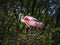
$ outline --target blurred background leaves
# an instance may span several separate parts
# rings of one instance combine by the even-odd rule
[[[0,0],[0,44],[3,45],[60,45],[60,0]],[[29,30],[31,30],[23,23],[21,21],[20,22],[18,17],[19,13],[23,13],[23,14],[32,16],[36,18],[40,21],[44,23],[44,25],[45,25],[43,30],[40,30],[39,34],[38,31],[36,29],[32,29],[32,31],[31,29],[32,33],[31,35]]]

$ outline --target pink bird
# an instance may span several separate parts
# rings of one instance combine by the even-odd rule
[[[23,13],[20,13],[19,16],[19,20],[20,18],[22,23],[23,21],[30,29],[30,27],[34,27],[40,29],[41,29],[45,26],[44,25],[41,21],[40,23],[36,18],[30,16],[26,16],[24,17]]]

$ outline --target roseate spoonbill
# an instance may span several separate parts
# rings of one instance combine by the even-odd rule
[[[41,29],[45,26],[44,25],[41,21],[40,23],[36,18],[30,16],[26,16],[24,17],[23,13],[20,13],[19,16],[19,20],[20,18],[22,23],[23,21],[29,28],[34,27],[40,29]]]

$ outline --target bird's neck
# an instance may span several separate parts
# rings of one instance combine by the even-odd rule
[[[24,22],[24,18],[23,20],[24,16],[21,16],[21,22]]]

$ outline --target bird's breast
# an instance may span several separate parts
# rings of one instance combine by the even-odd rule
[[[23,19],[26,21],[30,21],[30,19],[26,18]]]

